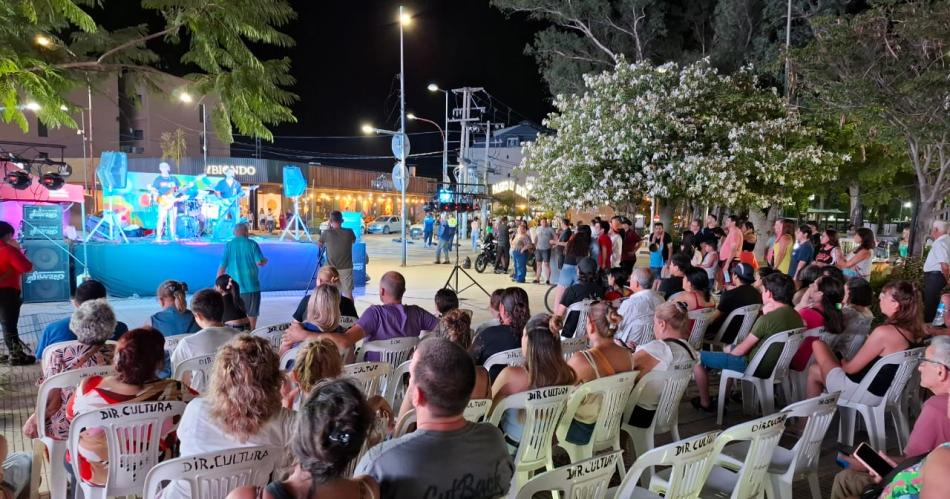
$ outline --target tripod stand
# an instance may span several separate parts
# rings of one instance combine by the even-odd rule
[[[107,240],[115,242],[119,239],[128,244],[128,239],[121,227],[121,220],[114,210],[113,200],[110,193],[108,209],[104,209],[102,217],[88,234],[84,241],[87,242],[98,233]],[[105,223],[109,223],[108,232],[101,227]]]
[[[295,241],[300,241],[301,238],[300,233],[302,232],[310,242],[313,242],[311,235],[305,224],[302,221],[299,215],[299,196],[293,198],[293,205],[294,209],[293,214],[282,234],[280,238],[281,242],[289,234],[291,234]]]
[[[470,288],[474,286],[479,288],[486,296],[490,296],[489,292],[475,280],[475,278],[459,265],[459,249],[461,245],[461,242],[456,243],[453,241],[455,248],[455,260],[452,272],[450,274],[443,288],[447,288],[453,290],[458,295]],[[463,288],[459,288],[459,282],[460,274],[463,274],[472,282]],[[456,209],[456,219],[458,219],[458,212]],[[456,231],[456,236],[458,236],[460,232]],[[454,286],[451,284],[454,277]]]

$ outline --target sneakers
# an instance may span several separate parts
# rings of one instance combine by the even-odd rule
[[[32,355],[29,347],[17,338],[13,340],[13,344],[9,346],[9,354],[0,354],[0,363],[4,363],[13,366],[17,366],[30,365],[36,363],[36,358]]]
[[[691,398],[690,402],[694,409],[701,412],[712,413],[717,413],[717,399],[715,398],[711,399],[709,406],[702,406],[700,399],[698,396]]]

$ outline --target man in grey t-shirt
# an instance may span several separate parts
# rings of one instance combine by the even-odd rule
[[[372,476],[379,482],[382,499],[410,499],[443,498],[489,499],[504,496],[508,491],[513,473],[513,465],[502,434],[497,428],[486,423],[470,423],[462,416],[475,383],[475,366],[470,356],[460,347],[444,339],[430,338],[420,343],[411,362],[412,390],[407,395],[412,400],[417,416],[417,431],[399,438],[385,442],[370,449],[358,463],[355,474]]]
[[[536,267],[535,271],[537,278],[532,282],[548,284],[550,279],[551,271],[550,265],[552,249],[552,240],[556,238],[554,230],[550,225],[547,219],[541,218],[539,226],[536,231],[536,239],[535,243],[536,255]]]
[[[336,268],[340,275],[340,290],[342,295],[352,299],[353,281],[353,264],[352,253],[356,237],[352,230],[341,228],[343,220],[341,211],[332,211],[329,218],[329,228],[321,232],[318,243],[325,249],[327,264]]]

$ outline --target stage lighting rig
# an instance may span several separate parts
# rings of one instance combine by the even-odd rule
[[[40,183],[47,189],[51,191],[57,190],[63,187],[65,183],[65,179],[58,173],[47,173],[42,175],[40,179]]]
[[[32,182],[30,174],[23,170],[13,170],[6,173],[4,177],[4,181],[15,189],[18,190],[24,190],[30,186]]]

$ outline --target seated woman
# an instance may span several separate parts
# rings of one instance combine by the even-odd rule
[[[340,325],[340,303],[341,295],[339,290],[336,286],[329,284],[320,284],[311,296],[308,305],[305,320],[302,324],[307,331],[314,332],[343,332],[343,328]]]
[[[246,313],[246,307],[240,295],[240,285],[227,274],[223,274],[218,276],[215,282],[215,290],[222,295],[224,302],[224,313],[222,322],[228,326],[241,331],[246,331],[250,329],[250,322]]]
[[[437,291],[434,297],[434,303],[439,317],[442,317],[450,311],[459,308],[459,302],[457,294],[453,290],[446,288],[442,288]]]
[[[171,336],[194,333],[202,329],[195,320],[192,312],[188,310],[186,297],[188,288],[186,283],[172,280],[167,280],[160,285],[156,292],[156,296],[163,310],[152,315],[146,325],[158,330],[165,336]]]
[[[379,487],[375,480],[370,476],[346,477],[345,473],[350,463],[359,454],[373,421],[373,414],[360,390],[349,381],[340,379],[324,381],[317,385],[301,408],[293,438],[290,444],[296,463],[293,473],[283,482],[271,482],[263,490],[250,486],[242,487],[231,492],[226,499],[312,499],[332,497],[342,499],[367,499],[380,497]]]
[[[282,385],[281,390],[283,407],[289,409],[296,409],[296,403],[301,399],[305,399],[314,387],[323,380],[337,378],[343,373],[343,361],[338,347],[329,339],[324,338],[307,342],[298,351],[293,368],[288,377]]]
[[[266,339],[243,334],[219,349],[212,370],[209,389],[204,396],[195,399],[186,407],[178,428],[181,457],[228,449],[263,445],[285,448],[291,440],[295,414],[281,407],[281,386],[283,378],[279,370],[279,358]],[[163,492],[163,499],[190,498],[188,486],[182,482],[172,482]],[[278,466],[278,474],[290,466],[289,455]]]
[[[43,366],[43,374],[36,384],[41,385],[44,381],[57,374],[76,369],[98,366],[107,366],[112,364],[115,349],[113,344],[105,344],[113,335],[117,322],[114,311],[105,299],[97,299],[84,302],[73,314],[69,323],[70,330],[74,332],[80,344],[61,348],[51,347],[56,350],[49,358],[49,362]],[[65,406],[74,392],[73,388],[52,390],[47,400],[46,411],[46,434],[56,439],[64,440],[68,437],[69,425],[65,413]],[[38,438],[36,414],[32,413],[23,427],[23,434],[28,438]]]
[[[507,350],[518,348],[522,346],[522,333],[530,316],[529,302],[527,294],[523,289],[516,287],[505,288],[499,308],[500,325],[486,328],[475,338],[469,351],[477,365],[483,365],[488,358],[497,353]],[[493,382],[501,371],[503,366],[495,366],[488,372]]]
[[[707,274],[710,282],[714,282],[717,273],[719,269],[719,254],[717,250],[718,246],[718,240],[714,237],[702,237],[700,240],[700,247],[703,257],[698,267],[704,270]]]
[[[79,415],[114,404],[155,401],[189,401],[193,396],[177,380],[160,380],[157,375],[163,364],[164,338],[160,332],[152,328],[138,328],[125,333],[116,344],[113,364],[116,374],[108,376],[93,376],[83,379],[66,405],[66,419],[69,424]],[[79,445],[80,478],[89,483],[100,486],[104,485],[107,477],[108,455],[105,431],[98,428],[89,428],[82,432]],[[170,420],[168,428],[163,430],[163,450],[170,450],[175,442],[171,432]]]
[[[813,262],[812,264],[806,266],[799,271],[797,278],[800,287],[794,295],[792,300],[793,306],[798,307],[801,303],[803,298],[808,291],[810,286],[820,277],[822,276],[822,268]]]
[[[845,292],[843,282],[833,277],[825,276],[812,283],[797,309],[807,329],[823,327],[826,334],[839,335],[844,331],[844,318],[841,310]],[[806,337],[802,342],[790,364],[791,369],[802,372],[807,366],[812,357],[813,346],[818,337]]]
[[[676,366],[695,362],[699,357],[686,340],[689,333],[689,317],[684,305],[678,302],[666,302],[656,307],[653,322],[654,340],[638,347],[633,355],[634,368],[638,371],[638,377],[641,383],[644,376],[652,371],[665,372]],[[640,428],[647,428],[651,425],[664,385],[661,380],[646,387],[631,415],[630,424]]]
[[[887,317],[886,321],[872,332],[862,347],[852,359],[843,359],[839,362],[829,347],[822,341],[814,342],[815,363],[808,370],[807,396],[811,398],[821,394],[823,389],[829,392],[841,391],[841,399],[849,399],[854,396],[857,388],[867,374],[878,360],[887,355],[919,346],[924,334],[921,316],[919,292],[914,284],[906,281],[894,281],[884,286],[879,299],[881,312]],[[889,388],[897,369],[882,369],[869,386],[869,391],[873,396],[882,397]]]
[[[633,363],[628,349],[615,343],[613,337],[622,318],[616,312],[608,302],[601,301],[591,304],[588,314],[586,327],[588,342],[591,348],[573,354],[568,363],[574,371],[578,382],[582,383],[623,372],[627,372],[633,370]],[[578,409],[568,433],[567,440],[572,443],[583,444],[589,440],[598,416],[602,399],[598,394],[586,398]]]
[[[576,375],[563,357],[560,339],[552,334],[548,326],[540,325],[526,331],[522,336],[522,349],[526,362],[525,366],[508,366],[503,369],[492,386],[492,397],[494,405],[510,395],[534,389],[552,386],[571,385],[576,384]],[[520,443],[523,431],[524,417],[523,411],[506,411],[500,424],[510,451],[514,452]]]
[[[329,284],[339,288],[340,282],[340,277],[339,272],[335,267],[327,265],[320,268],[317,274],[316,279],[315,288],[323,284]],[[340,304],[340,316],[358,318],[358,314],[354,302],[351,298],[341,295]],[[310,301],[311,295],[307,294],[300,301],[292,317],[294,321],[301,323],[305,321],[307,316],[307,311]]]
[[[685,304],[688,311],[714,307],[715,303],[711,299],[711,282],[706,271],[698,267],[690,267],[685,273],[682,279],[683,285],[683,291],[677,293],[669,298],[668,301],[675,302],[681,302]]]
[[[870,229],[861,227],[857,229],[853,238],[856,246],[852,253],[841,260],[837,261],[837,267],[843,271],[846,277],[860,277],[866,279],[870,277],[873,254],[876,244],[874,234]]]
[[[605,300],[611,301],[618,300],[625,298],[633,294],[633,292],[628,286],[629,274],[620,267],[610,269],[607,275],[607,279],[608,285],[604,295]]]
[[[870,331],[870,326],[874,316],[870,309],[873,299],[873,292],[869,282],[862,278],[855,277],[847,280],[845,287],[844,306],[842,311],[844,320],[843,341],[865,341]]]

